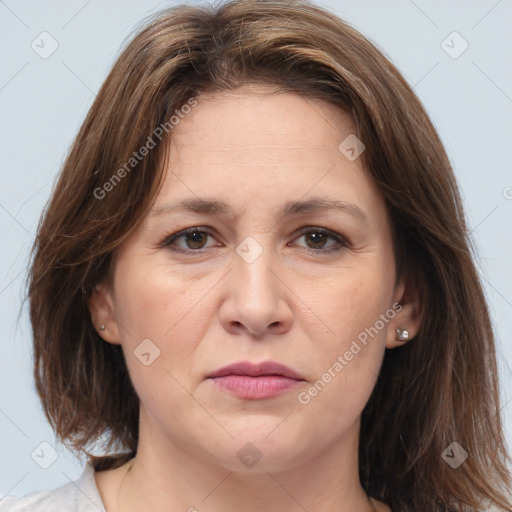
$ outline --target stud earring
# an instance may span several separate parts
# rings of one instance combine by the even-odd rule
[[[102,331],[105,330],[106,327],[105,324],[103,324],[100,326],[100,330]]]
[[[407,341],[409,338],[409,333],[407,329],[396,328],[396,341]]]

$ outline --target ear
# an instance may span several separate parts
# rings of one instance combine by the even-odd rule
[[[400,279],[395,291],[393,303],[395,305],[393,308],[396,312],[395,316],[389,323],[386,344],[386,348],[393,348],[401,346],[410,341],[416,336],[420,328],[423,315],[419,281],[412,279],[413,273],[409,272]],[[405,329],[408,333],[408,340],[397,340],[397,328],[401,330]]]
[[[113,311],[113,300],[111,291],[106,283],[99,283],[94,286],[88,302],[89,309],[92,323],[95,329],[101,337],[106,341],[113,344],[120,344],[119,325],[115,318]],[[105,328],[101,329],[102,325]]]

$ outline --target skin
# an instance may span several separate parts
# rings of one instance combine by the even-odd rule
[[[91,318],[106,342],[122,345],[131,377],[141,401],[139,450],[135,459],[117,469],[96,473],[96,481],[108,512],[145,510],[162,511],[328,512],[390,510],[386,505],[368,498],[359,483],[357,454],[360,416],[376,382],[385,349],[397,346],[395,327],[407,328],[413,339],[421,322],[418,298],[405,279],[396,280],[391,230],[384,202],[358,158],[350,162],[337,147],[355,129],[344,111],[327,103],[290,93],[274,94],[268,86],[252,84],[233,91],[200,96],[197,106],[174,128],[164,184],[156,199],[152,211],[116,251],[111,285],[97,284],[90,303]],[[207,377],[209,373],[234,361],[278,361],[301,373],[306,382],[276,397],[259,400],[242,399],[218,388]],[[391,309],[394,302],[403,306],[386,324],[308,404],[299,403],[298,393],[309,389],[380,315]],[[339,209],[282,217],[277,212],[284,203],[314,198],[336,199],[357,205],[365,214],[366,222]],[[226,202],[234,213],[156,212],[159,208],[182,199],[200,197]],[[151,339],[161,353],[148,367],[132,354],[143,339]],[[262,253],[249,264],[235,250],[248,235],[260,245]],[[191,226],[212,233],[196,239],[181,237],[171,246],[161,247],[162,240]],[[253,466],[245,467],[236,454],[249,441],[263,457]],[[350,241],[344,248],[335,238],[319,236],[317,228],[324,228]],[[340,246],[339,252],[312,254],[307,248],[324,250]],[[185,254],[171,251],[175,247],[190,250]]]

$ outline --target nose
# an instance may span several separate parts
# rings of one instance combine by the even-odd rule
[[[226,277],[225,285],[226,295],[219,312],[221,324],[226,331],[232,334],[240,334],[246,331],[253,336],[262,337],[268,334],[281,334],[287,332],[292,324],[293,313],[291,307],[291,292],[280,275],[279,269],[276,258],[271,253],[270,249],[265,249],[254,261],[248,262],[236,252],[233,256],[233,269]]]

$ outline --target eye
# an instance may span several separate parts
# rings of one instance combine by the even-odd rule
[[[301,236],[295,240],[303,238],[305,239],[307,251],[316,254],[327,254],[339,251],[349,246],[348,241],[342,236],[323,228],[306,227],[301,230]],[[329,239],[335,241],[331,245],[327,245]]]
[[[173,251],[186,253],[193,252],[198,252],[205,248],[212,247],[205,245],[209,237],[214,237],[211,233],[203,228],[197,227],[193,227],[181,231],[165,238],[159,245],[161,247],[167,247]]]
[[[208,245],[208,237],[213,238],[213,234],[208,230],[202,227],[193,227],[178,232],[168,236],[159,244],[159,247],[165,247],[175,252],[191,254],[192,253],[200,253],[205,249],[220,246],[215,243]],[[350,245],[346,238],[327,229],[314,227],[309,226],[301,229],[300,236],[294,240],[296,241],[304,238],[306,245],[306,251],[315,254],[327,254],[340,251]],[[328,246],[329,239],[333,242]]]

